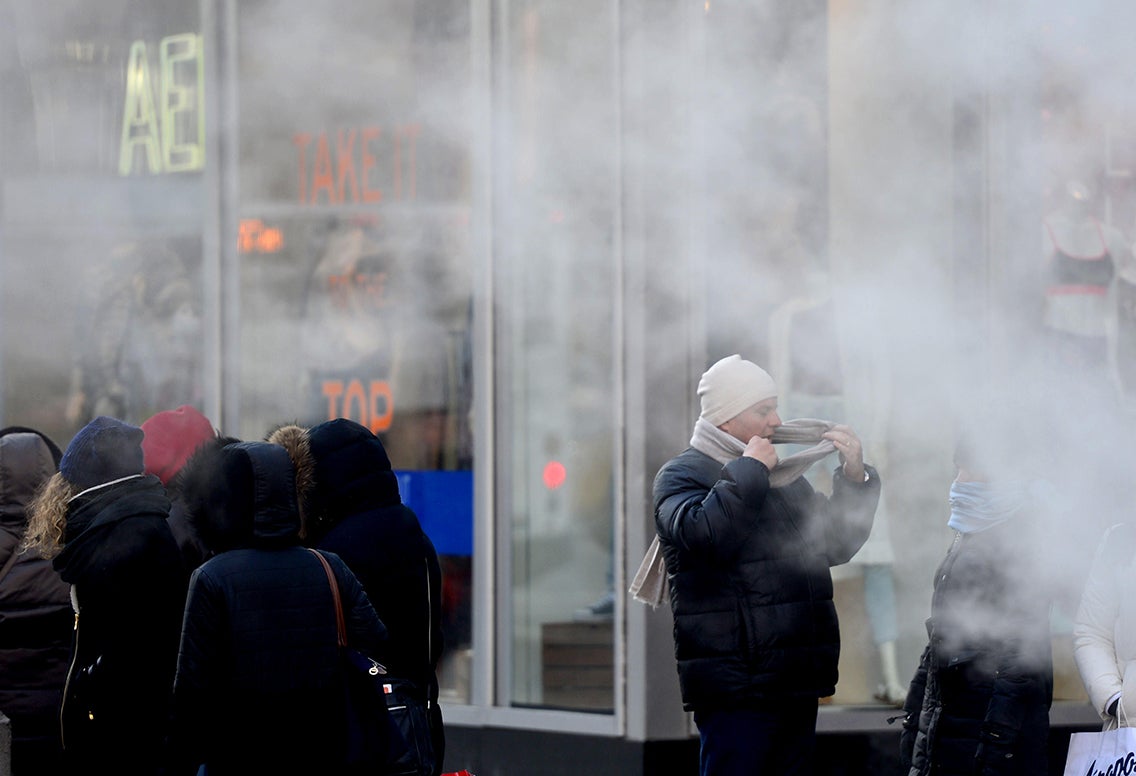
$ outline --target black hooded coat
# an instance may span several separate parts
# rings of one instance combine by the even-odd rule
[[[32,429],[10,427],[0,431],[0,711],[11,720],[13,770],[19,774],[55,774],[62,768],[58,716],[69,659],[74,618],[67,586],[40,552],[21,549],[28,522],[27,508],[39,486],[56,471],[61,453],[53,441]]]
[[[199,763],[205,763],[211,776],[256,773],[287,774],[342,773],[343,707],[333,598],[326,574],[318,559],[298,542],[299,518],[291,458],[281,446],[260,442],[245,442],[228,446],[209,458],[213,473],[207,521],[247,526],[245,546],[220,552],[195,570],[190,581],[174,689],[174,719],[171,737],[172,773],[194,774]],[[385,664],[386,628],[376,615],[357,579],[336,555],[324,553],[337,578],[350,645]]]
[[[368,428],[347,419],[335,419],[310,428],[308,438],[314,465],[314,489],[310,507],[319,518],[311,539],[319,549],[335,553],[355,573],[390,634],[387,666],[392,674],[410,679],[425,691],[431,707],[431,723],[438,772],[444,756],[444,732],[438,701],[437,665],[443,650],[441,627],[441,570],[436,550],[413,511],[402,503],[395,473],[381,441]]]

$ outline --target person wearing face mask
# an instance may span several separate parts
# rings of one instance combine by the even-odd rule
[[[774,443],[782,441],[775,380],[760,366],[735,354],[717,361],[702,376],[698,386],[701,408],[688,448],[663,465],[654,480],[653,495],[656,529],[665,564],[674,625],[675,653],[684,709],[692,712],[700,734],[700,770],[701,776],[756,773],[811,774],[818,700],[835,692],[839,653],[839,630],[829,567],[847,562],[869,536],[880,493],[879,472],[864,463],[859,438],[849,426],[825,423],[815,438],[821,459],[835,449],[839,454],[831,499],[816,492],[803,475],[806,467],[779,460]]]
[[[1049,712],[1053,694],[1050,611],[1053,592],[1045,582],[1054,576],[1042,566],[1047,517],[1055,496],[1050,486],[1021,464],[1027,453],[1022,444],[1028,432],[1006,420],[1014,416],[1004,410],[971,417],[974,424],[959,435],[954,457],[957,473],[949,491],[950,526],[954,538],[935,574],[930,616],[926,624],[929,637],[906,697],[900,744],[901,762],[909,776],[932,774],[1021,774],[1048,773]]]

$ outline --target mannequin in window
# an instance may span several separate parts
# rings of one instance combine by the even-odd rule
[[[1079,383],[1071,388],[1114,395],[1120,387],[1116,355],[1116,278],[1124,270],[1131,271],[1132,254],[1121,232],[1099,220],[1094,213],[1095,200],[1088,186],[1078,181],[1070,181],[1066,186],[1058,206],[1044,218],[1042,236],[1044,251],[1045,283],[1042,313],[1044,356],[1052,374],[1059,377],[1071,377]]]
[[[1080,406],[1077,432],[1062,444],[1068,454],[1088,460],[1103,450],[1118,449],[1132,434],[1123,414],[1125,381],[1131,388],[1136,359],[1136,290],[1131,249],[1120,231],[1097,218],[1098,203],[1090,186],[1073,179],[1066,184],[1055,207],[1043,219],[1042,230],[1044,294],[1042,299],[1041,340],[1045,380],[1052,385],[1051,391]],[[1080,693],[1075,664],[1064,648],[1070,641],[1078,599],[1059,594],[1053,609],[1051,629],[1054,635],[1054,674],[1059,698],[1066,692]],[[1092,493],[1104,481],[1118,504],[1130,500],[1118,490],[1126,485],[1122,464],[1114,469],[1103,461],[1065,479],[1072,498],[1082,489]],[[1075,549],[1084,535],[1102,535],[1109,523],[1109,510],[1093,510],[1056,539]],[[1080,553],[1065,560],[1078,576],[1087,573],[1092,554]]]
[[[887,467],[885,436],[890,387],[890,370],[883,344],[878,336],[857,338],[855,352],[847,346],[846,327],[842,327],[839,301],[834,297],[828,272],[817,267],[807,269],[801,292],[778,307],[770,318],[770,372],[784,388],[779,399],[779,412],[783,418],[811,417],[852,424],[864,429],[861,439],[865,451],[883,472]],[[886,499],[882,494],[870,537],[849,563],[833,568],[834,580],[863,576],[865,609],[878,655],[881,681],[874,695],[877,700],[894,706],[903,703],[906,687],[900,680],[896,652],[898,633],[893,565],[895,560],[888,529]],[[831,482],[824,482],[833,466],[814,466],[807,475],[816,489],[831,493]]]

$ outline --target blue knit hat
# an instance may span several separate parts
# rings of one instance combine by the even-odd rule
[[[64,452],[60,462],[60,475],[79,491],[128,476],[143,474],[144,459],[142,445],[144,434],[141,428],[107,416],[99,416],[80,429]]]

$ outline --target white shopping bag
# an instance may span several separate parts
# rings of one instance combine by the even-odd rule
[[[657,534],[653,539],[630,586],[629,591],[635,600],[648,604],[653,608],[669,601],[669,589],[663,555]]]
[[[1063,776],[1119,776],[1123,774],[1136,774],[1136,728],[1123,727],[1097,732],[1078,732],[1071,735],[1069,748]]]

